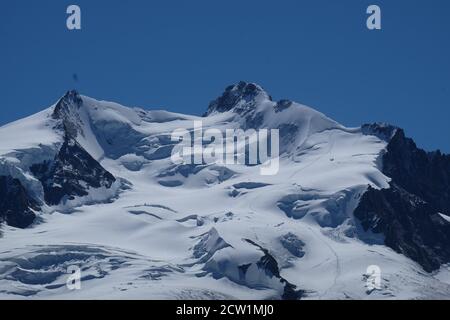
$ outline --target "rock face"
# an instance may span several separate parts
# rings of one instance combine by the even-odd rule
[[[20,181],[9,176],[0,176],[0,222],[5,221],[9,226],[20,228],[25,228],[31,224],[32,224],[36,216],[33,210],[38,210],[39,208],[38,203],[28,195],[25,189],[20,182]]]
[[[73,90],[67,92],[57,103],[53,112],[52,117],[53,119],[58,120],[57,128],[64,131],[66,135],[67,135],[73,138],[76,138],[78,134],[83,134],[82,129],[82,120],[80,119],[79,110],[81,107],[83,102],[78,92]]]
[[[444,155],[439,151],[428,153],[423,150],[417,148],[413,140],[405,137],[403,130],[399,130],[391,140],[387,148],[387,152],[383,160],[383,172],[388,176],[392,178],[397,185],[420,197],[440,212],[450,214],[450,155]]]
[[[450,262],[450,223],[439,214],[450,215],[450,156],[441,154],[440,151],[428,153],[418,148],[412,139],[406,138],[403,130],[397,129],[388,143],[387,150],[382,159],[383,167],[383,173],[392,179],[389,189],[377,190],[370,188],[362,197],[359,205],[354,212],[355,216],[360,219],[364,229],[383,234],[385,238],[385,244],[396,251],[405,255],[417,262],[428,272],[438,269],[441,264]],[[384,128],[376,131],[388,136],[392,132]]]
[[[233,110],[239,113],[244,112],[253,108],[256,102],[256,98],[260,95],[270,100],[271,100],[270,96],[259,86],[255,84],[242,81],[237,84],[229,86],[226,88],[224,93],[218,98],[210,103],[206,116],[216,112],[225,112]]]
[[[388,142],[392,139],[399,129],[398,127],[385,123],[374,123],[372,124],[364,124],[361,128],[362,132],[366,135],[373,135],[378,137],[379,138]]]
[[[289,251],[292,255],[296,257],[301,258],[305,255],[305,253],[304,249],[305,243],[296,236],[295,234],[291,233],[287,233],[280,238],[280,242],[285,249]]]
[[[301,298],[305,292],[302,290],[297,290],[296,286],[292,284],[285,279],[280,275],[280,270],[277,262],[275,258],[270,254],[268,250],[255,243],[255,242],[249,239],[244,239],[249,243],[259,248],[264,254],[264,255],[256,264],[259,269],[264,271],[269,277],[273,277],[280,280],[279,281],[283,284],[284,288],[282,299],[287,300],[297,300]],[[243,270],[244,274],[247,271]]]
[[[50,205],[56,205],[65,200],[71,200],[75,197],[79,197],[88,195],[87,189],[92,188],[100,188],[102,187],[109,188],[116,180],[112,174],[107,171],[94,159],[73,139],[66,137],[65,141],[53,162],[47,162],[32,166],[31,170],[36,177],[41,181],[44,189],[45,202]]]

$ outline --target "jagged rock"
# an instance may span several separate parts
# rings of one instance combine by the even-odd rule
[[[209,115],[215,112],[219,112],[219,113],[228,111],[233,110],[239,113],[250,109],[254,106],[256,97],[262,95],[266,97],[271,100],[270,96],[259,86],[253,83],[249,83],[242,81],[235,85],[228,86],[222,96],[211,102],[208,108],[207,115]]]
[[[36,216],[33,210],[39,210],[38,203],[30,197],[18,179],[14,179],[9,176],[0,176],[0,222],[5,221],[9,226],[20,228],[26,228],[34,222]]]
[[[364,229],[383,234],[385,238],[385,244],[397,252],[405,255],[418,263],[428,272],[439,269],[440,265],[450,261],[450,223],[443,219],[433,207],[418,197],[394,185],[389,189],[377,190],[370,188],[363,196],[359,206],[355,211],[355,216],[360,219]]]
[[[277,262],[275,258],[270,254],[268,250],[259,245],[253,241],[249,239],[244,239],[249,243],[259,248],[265,255],[255,264],[259,267],[258,268],[264,271],[270,277],[274,277],[280,280],[280,281],[284,286],[284,292],[282,296],[283,300],[298,300],[303,296],[304,292],[303,290],[296,290],[297,287],[289,282],[280,275],[280,270]]]
[[[88,153],[73,139],[66,137],[61,149],[52,162],[45,162],[31,167],[31,171],[42,183],[44,190],[44,195],[46,203],[50,205],[56,205],[65,200],[71,200],[78,196],[84,196],[88,195],[87,189],[92,188],[99,188],[103,187],[110,188],[116,180],[112,174],[107,171]]]
[[[403,130],[389,126],[377,127],[373,125],[370,129],[385,136],[392,134],[385,153],[382,159],[383,173],[392,179],[389,189],[378,190],[371,188],[363,195],[359,204],[354,213],[356,217],[360,219],[364,229],[383,234],[385,238],[385,244],[396,251],[405,255],[417,262],[428,272],[438,269],[441,264],[450,262],[450,223],[441,217],[439,213],[450,214],[450,156],[444,155],[439,151],[428,153],[418,148],[412,139],[406,138]]]
[[[450,214],[450,155],[445,155],[438,151],[428,153],[418,148],[412,139],[406,138],[403,130],[398,130],[387,146],[387,152],[383,159],[383,172],[388,176],[392,178],[395,183],[406,190],[420,197],[441,212]]]
[[[288,233],[280,237],[280,242],[284,248],[290,252],[293,255],[299,258],[301,258],[305,255],[305,251],[303,249],[305,245],[305,243],[296,236],[296,235],[292,233]]]
[[[65,131],[65,134],[73,138],[76,138],[78,134],[83,135],[82,126],[82,121],[78,112],[83,102],[78,92],[74,90],[67,92],[58,102],[55,107],[52,116],[52,118],[59,121],[56,127],[61,130]]]
[[[363,134],[368,135],[373,135],[378,137],[379,138],[388,142],[391,140],[396,133],[399,128],[386,123],[374,123],[372,124],[365,124],[361,127]]]

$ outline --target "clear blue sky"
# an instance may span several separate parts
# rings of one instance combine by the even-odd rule
[[[312,106],[347,126],[356,126],[366,122],[385,121],[401,126],[423,147],[429,150],[438,148],[450,153],[450,1],[446,0],[276,0],[178,0],[94,0],[44,0],[34,1],[13,0],[0,3],[0,125],[34,113],[50,105],[69,89],[75,88],[85,95],[149,109],[160,108],[191,114],[202,114],[211,100],[220,94],[227,85],[242,80],[258,82],[276,99],[287,98]],[[365,28],[366,9],[369,4],[378,4],[382,10],[383,31],[370,31]],[[66,9],[69,4],[78,4],[82,10],[82,31],[66,30]],[[78,75],[78,83],[73,78],[74,72]]]

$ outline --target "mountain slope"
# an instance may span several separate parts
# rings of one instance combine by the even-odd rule
[[[0,198],[7,216],[17,217],[19,224],[5,218],[0,241],[0,296],[8,298],[159,298],[316,299],[327,298],[358,299],[450,297],[450,278],[443,264],[448,262],[447,228],[450,223],[445,217],[447,206],[448,157],[438,153],[424,154],[395,127],[378,124],[347,128],[313,109],[287,100],[275,101],[257,84],[241,82],[227,88],[221,96],[210,103],[207,113],[202,117],[124,107],[114,103],[95,100],[70,91],[53,106],[36,115],[0,128],[0,152]],[[260,165],[212,163],[194,164],[174,163],[170,156],[176,144],[170,137],[175,129],[196,130],[195,123],[201,121],[204,133],[207,129],[278,129],[280,138],[279,172],[272,176],[261,175]],[[85,271],[82,290],[70,291],[65,286],[66,270],[71,264],[82,265]],[[367,289],[367,267],[377,265],[382,269],[382,286],[376,290]],[[19,194],[20,203],[3,202],[12,194]],[[246,154],[246,145],[237,144],[237,154]]]

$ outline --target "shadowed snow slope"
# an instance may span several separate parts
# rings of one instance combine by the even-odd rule
[[[413,254],[384,241],[394,239],[386,228],[375,228],[380,214],[368,198],[361,207],[360,202],[367,190],[389,190],[394,182],[382,165],[397,128],[379,124],[348,129],[311,108],[286,100],[275,102],[259,85],[241,82],[226,89],[222,96],[211,103],[204,117],[124,107],[114,103],[94,100],[71,90],[53,106],[35,115],[0,128],[0,221],[2,220],[0,244],[0,298],[125,299],[321,299],[450,298],[450,278],[445,268],[435,271],[448,260],[440,257],[434,273],[425,272]],[[193,130],[195,121],[202,121],[204,129],[280,129],[280,171],[274,176],[260,176],[260,166],[213,164],[173,164],[170,156],[175,144],[170,137],[175,129]],[[81,266],[82,290],[70,291],[66,286],[67,268],[72,265]],[[368,289],[366,269],[370,264],[381,267],[382,286],[374,290]],[[444,218],[446,205],[441,205],[439,224],[450,223]],[[10,194],[22,197],[18,203],[5,202]],[[407,237],[400,237],[403,248],[411,245]],[[401,222],[396,232],[403,232],[407,229]],[[395,212],[383,219],[384,226]],[[434,247],[433,255],[440,255],[440,250]]]

